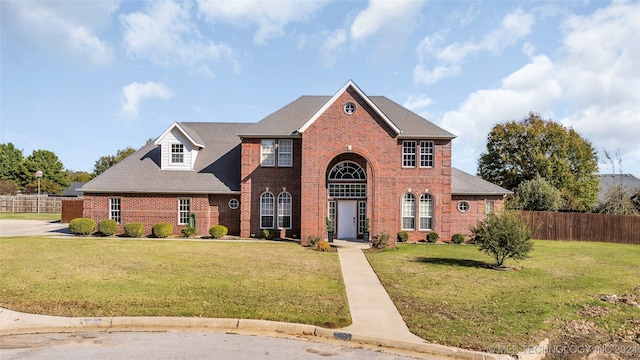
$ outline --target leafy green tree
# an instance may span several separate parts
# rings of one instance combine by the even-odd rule
[[[24,167],[24,157],[21,149],[17,149],[11,142],[6,144],[0,144],[0,179],[5,180],[9,180],[16,184],[19,190],[26,181],[27,180],[23,178],[27,171]]]
[[[122,149],[117,151],[116,155],[109,155],[100,157],[95,163],[94,167],[93,176],[97,176],[135,152],[136,150],[131,147],[126,147],[128,148]]]
[[[72,182],[86,182],[90,181],[93,177],[92,175],[84,171],[73,171],[71,172],[70,173],[70,178]]]
[[[23,186],[29,185],[30,190],[35,183],[37,190],[37,179],[35,175],[36,171],[43,171],[43,176],[41,179],[41,192],[51,192],[56,194],[60,194],[62,190],[69,187],[71,183],[69,173],[64,169],[64,165],[53,152],[46,150],[34,150],[31,155],[24,160],[24,166],[27,172],[23,175],[27,182]],[[43,184],[46,186],[46,190],[43,190]]]
[[[494,213],[488,214],[485,220],[478,222],[477,226],[471,228],[472,237],[471,241],[479,245],[479,250],[493,257],[496,266],[503,266],[504,262],[510,258],[518,260],[526,258],[533,247],[531,240],[532,236],[532,231],[521,219],[518,212],[512,211],[505,211],[499,214]]]
[[[529,113],[528,117],[520,121],[513,121],[494,125],[487,138],[486,152],[482,154],[479,160],[478,173],[482,178],[506,188],[514,190],[524,181],[533,179],[538,175],[545,179],[562,192],[563,200],[562,210],[586,211],[591,209],[596,201],[599,188],[599,182],[596,174],[598,170],[597,154],[590,142],[581,137],[577,132],[551,120],[544,120],[536,113]]]
[[[556,211],[560,208],[562,201],[561,191],[557,189],[549,182],[537,174],[534,179],[521,182],[516,189],[514,196],[508,200],[507,205],[509,209],[525,210],[532,211]]]
[[[6,179],[0,179],[0,195],[7,195],[11,196],[16,195],[18,191],[18,187],[16,183],[12,180]]]

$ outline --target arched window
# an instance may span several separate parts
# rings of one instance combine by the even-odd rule
[[[405,193],[402,198],[402,230],[415,230],[415,196],[411,193]]]
[[[329,180],[351,180],[349,181],[357,180],[366,181],[366,174],[362,167],[355,163],[350,161],[346,161],[338,164],[333,167],[329,175]]]
[[[419,230],[433,230],[433,198],[431,194],[425,193],[420,196],[419,211]]]
[[[274,200],[274,195],[269,192],[266,192],[261,195],[260,202],[260,227],[265,229],[269,229],[274,228],[274,209],[275,205]]]
[[[278,194],[278,205],[277,209],[278,215],[278,228],[291,229],[291,225],[292,221],[291,222],[292,206],[292,199],[290,194],[286,192]]]

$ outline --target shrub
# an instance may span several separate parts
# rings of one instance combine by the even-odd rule
[[[321,237],[317,235],[309,235],[307,238],[309,247],[313,247],[317,246],[321,239]]]
[[[158,223],[152,226],[152,233],[154,237],[161,238],[165,238],[173,234],[173,227],[170,223],[162,222],[163,223]]]
[[[275,238],[276,234],[275,230],[271,229],[263,229],[263,238],[267,240],[271,240]]]
[[[331,245],[326,241],[320,241],[317,245],[317,249],[321,251],[330,251],[331,249]]]
[[[382,249],[386,248],[388,245],[388,241],[390,236],[389,234],[385,232],[381,232],[378,236],[375,236],[372,240],[372,246],[373,248]]]
[[[124,225],[124,235],[128,237],[133,237],[135,238],[143,236],[145,230],[143,224],[138,222],[132,222]]]
[[[522,220],[517,212],[510,211],[506,211],[500,214],[488,214],[485,220],[478,222],[476,227],[471,228],[472,238],[479,246],[479,250],[484,252],[494,258],[496,266],[502,266],[505,260],[509,258],[517,259],[524,259],[533,246],[531,241],[532,235],[531,229]]]
[[[409,236],[408,232],[403,230],[397,233],[397,240],[400,242],[407,242]]]
[[[78,235],[89,235],[93,233],[96,226],[95,220],[88,218],[77,218],[69,221],[69,229],[73,234]]]
[[[557,211],[560,207],[562,202],[561,191],[556,188],[548,181],[538,174],[535,178],[521,182],[516,189],[513,197],[508,202],[508,207],[512,209],[535,211]]]
[[[221,238],[228,234],[228,228],[222,225],[214,225],[216,226],[212,226],[209,230],[209,234],[210,234],[212,238],[217,239]]]
[[[190,237],[194,235],[196,231],[194,227],[188,226],[184,228],[181,231],[184,237]]]
[[[103,220],[98,223],[98,231],[104,235],[107,236],[111,236],[115,234],[117,232],[118,228],[118,224],[115,220],[109,219],[105,219],[107,220]]]
[[[465,237],[464,235],[460,233],[457,233],[453,235],[451,241],[454,244],[461,244],[465,242]]]
[[[439,238],[439,234],[436,232],[432,232],[427,235],[427,241],[430,243],[435,243],[437,242]]]

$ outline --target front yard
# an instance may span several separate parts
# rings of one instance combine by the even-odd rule
[[[130,240],[91,238],[52,238],[22,237],[18,238],[0,238],[0,306],[22,312],[66,316],[194,316],[220,318],[248,318],[312,324],[328,327],[340,327],[349,325],[351,321],[337,253],[311,251],[292,243],[231,243],[163,240]]]
[[[602,345],[612,341],[631,341],[635,348],[637,358],[640,354],[640,308],[625,302],[640,302],[640,246],[576,242],[535,241],[533,250],[528,260],[506,263],[522,266],[522,271],[499,271],[486,268],[491,258],[469,245],[426,245],[412,244],[400,245],[398,249],[367,253],[367,257],[407,323],[409,329],[417,335],[431,342],[487,351],[511,350],[536,343],[549,336],[554,344]],[[617,301],[612,297],[601,300],[604,296],[617,294]]]

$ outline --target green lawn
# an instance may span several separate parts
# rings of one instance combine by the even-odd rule
[[[62,218],[60,214],[49,214],[39,213],[41,214],[33,213],[0,213],[0,220],[47,220],[58,221]]]
[[[216,242],[101,239],[77,238],[59,239],[32,237],[0,238],[0,306],[21,312],[67,316],[189,316],[263,319],[338,327],[349,325],[351,321],[337,253],[313,251],[292,243],[226,243]]]
[[[592,322],[605,337],[614,333],[617,338],[634,337],[636,332],[640,333],[640,309],[626,304],[611,304],[600,300],[599,296],[609,294],[629,294],[640,302],[640,246],[597,243],[542,241],[536,241],[530,259],[517,262],[511,260],[506,263],[525,267],[522,271],[499,271],[486,268],[491,258],[470,245],[426,245],[412,244],[400,245],[398,249],[367,253],[367,257],[413,333],[431,342],[487,351],[490,346],[503,345],[521,346],[535,344],[546,337],[556,338],[566,331],[567,324],[573,320]],[[593,316],[583,315],[589,311]]]

